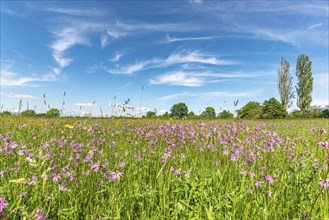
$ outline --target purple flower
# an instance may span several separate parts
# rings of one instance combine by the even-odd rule
[[[272,177],[270,176],[264,176],[265,181],[266,179],[270,184],[274,184],[272,183],[274,182]]]
[[[27,182],[29,186],[34,185],[36,182],[38,178],[35,176],[33,176],[27,180],[29,181]]]
[[[261,185],[265,182],[259,181],[257,181],[256,179],[255,185],[257,188],[263,186]]]
[[[37,209],[35,212],[35,216],[37,220],[45,220],[46,219],[44,213],[43,215],[42,210]]]
[[[250,188],[247,189],[248,194],[252,195],[253,194],[253,190]]]
[[[53,173],[52,175],[52,179],[55,183],[56,182],[60,179],[60,174]]]
[[[90,165],[90,167],[94,172],[98,172],[98,171],[100,168],[100,164],[98,161],[97,163],[93,163],[95,164]]]
[[[1,197],[0,198],[0,217],[1,215],[3,212],[3,211],[9,204],[6,200]]]
[[[110,180],[113,181],[121,178],[123,174],[121,173],[123,172],[117,171],[110,171],[108,172],[112,175],[111,176]]]

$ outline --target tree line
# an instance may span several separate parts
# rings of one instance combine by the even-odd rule
[[[282,57],[281,59],[278,74],[277,86],[281,102],[274,98],[274,97],[264,101],[262,105],[260,103],[252,101],[249,102],[237,111],[237,118],[258,119],[262,118],[267,119],[294,118],[329,118],[329,105],[324,108],[316,106],[311,106],[312,98],[311,94],[313,90],[313,82],[312,63],[307,55],[302,54],[298,56],[296,64],[296,70],[297,84],[294,92],[293,87],[293,79],[290,73],[290,63]],[[233,113],[225,110],[216,115],[215,109],[212,107],[207,107],[198,117],[192,112],[188,112],[188,108],[185,103],[177,103],[171,108],[171,112],[159,117],[190,118],[234,118]],[[294,110],[288,115],[287,109],[292,106],[294,98],[297,98],[297,103],[298,110]],[[146,115],[147,118],[151,118],[156,117],[155,112],[148,112]]]
[[[313,83],[312,62],[307,55],[302,54],[298,56],[296,64],[296,75],[297,83],[294,91],[293,84],[293,78],[290,74],[290,63],[285,59],[281,57],[278,73],[277,86],[280,97],[280,101],[274,98],[274,97],[264,101],[263,104],[254,101],[250,101],[240,109],[236,111],[238,118],[253,119],[270,119],[293,118],[329,118],[329,105],[324,108],[316,106],[311,106],[312,98],[311,94],[313,90]],[[226,109],[217,114],[214,108],[210,106],[206,107],[204,111],[200,115],[196,115],[193,111],[188,111],[188,107],[185,103],[179,102],[181,103],[174,104],[170,110],[170,113],[167,112],[160,116],[157,116],[155,111],[148,111],[142,118],[152,118],[210,118],[208,119],[218,118],[225,119],[234,118],[234,114]],[[19,115],[23,116],[60,117],[60,110],[53,108],[46,113],[36,114],[34,110],[30,110],[28,109],[19,113]],[[293,98],[297,100],[296,104],[299,109],[293,110],[289,115],[287,111],[293,104]],[[1,115],[10,115],[12,114],[6,111],[1,113]],[[234,102],[234,106],[237,106],[238,100]],[[65,103],[63,99],[63,105]]]

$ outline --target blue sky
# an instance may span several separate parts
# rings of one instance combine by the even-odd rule
[[[306,54],[311,58],[314,79],[313,90],[313,105],[329,105],[328,55],[328,1],[218,1],[197,0],[193,1],[64,1],[1,1],[1,110],[17,111],[21,98],[23,111],[28,107],[38,113],[53,107],[62,109],[63,93],[66,92],[63,114],[80,115],[91,113],[95,116],[103,115],[120,114],[120,106],[129,98],[128,107],[135,107],[128,112],[135,115],[154,109],[160,114],[170,110],[172,105],[179,102],[185,102],[191,110],[198,114],[208,106],[214,107],[217,112],[224,110],[234,111],[234,100],[239,100],[237,110],[249,101],[263,102],[272,97],[279,99],[277,87],[277,73],[281,56],[290,62],[290,73],[296,83],[295,68],[296,60],[299,54]]]

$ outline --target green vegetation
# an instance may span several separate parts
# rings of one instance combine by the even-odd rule
[[[170,110],[171,112],[171,117],[178,118],[182,118],[187,117],[188,113],[188,108],[186,104],[184,103],[176,103],[178,104],[174,104]]]
[[[261,118],[262,114],[262,106],[257,102],[249,102],[239,110],[237,111],[238,115],[239,118],[246,119],[256,119]]]
[[[246,121],[240,120],[223,122],[219,121],[207,121],[148,120],[53,118],[34,118],[9,116],[0,118],[0,218],[7,219],[192,219],[329,219],[329,150],[328,120],[282,120]]]
[[[47,111],[46,116],[51,117],[59,117],[60,115],[60,111],[59,110],[55,108],[51,108],[51,109]]]
[[[302,54],[298,56],[297,61],[296,68],[297,84],[296,88],[297,94],[297,105],[301,111],[302,112],[306,111],[309,108],[312,101],[311,92],[312,94],[313,86],[312,67],[312,63],[309,58],[308,56]]]
[[[281,65],[278,71],[278,88],[281,100],[281,103],[285,112],[292,104],[292,100],[294,97],[294,93],[292,89],[293,88],[292,83],[293,78],[290,75],[289,71],[290,65],[288,61],[283,58],[281,58]]]
[[[287,113],[282,104],[274,98],[272,98],[270,99],[265,101],[263,105],[262,112],[262,118],[268,119],[285,118],[287,115]]]

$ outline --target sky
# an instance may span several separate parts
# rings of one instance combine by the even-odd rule
[[[190,111],[199,114],[208,106],[214,107],[217,113],[223,110],[235,111],[250,101],[263,102],[273,97],[280,100],[277,84],[281,56],[290,63],[290,73],[296,86],[296,59],[301,54],[307,55],[312,62],[313,82],[312,105],[329,105],[328,23],[329,11],[328,1],[271,1],[209,1],[205,0],[157,1],[1,1],[1,111],[15,111],[33,109],[38,113],[46,112],[50,108],[58,108],[66,115],[81,115],[105,116],[128,114],[139,116],[149,111],[156,111],[158,115],[170,110],[173,105],[180,102],[186,103]],[[296,100],[289,110],[296,109]],[[239,100],[238,104],[234,107],[235,100]],[[121,108],[125,105],[126,112]]]

